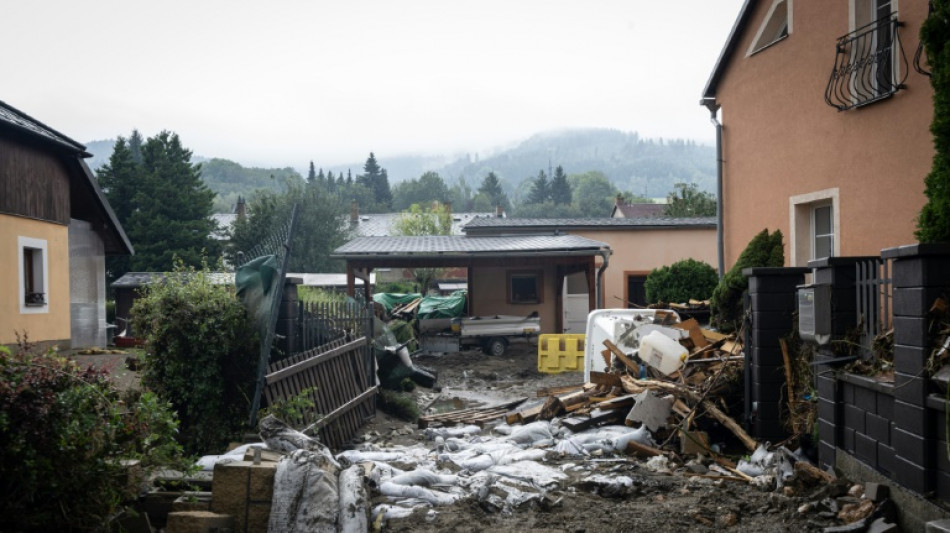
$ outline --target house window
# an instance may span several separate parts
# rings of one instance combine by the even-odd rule
[[[789,34],[791,30],[791,0],[774,0],[756,35],[748,51],[747,55],[752,55],[786,38]]]
[[[902,88],[907,75],[907,61],[900,40],[896,0],[849,0],[849,33],[839,37],[835,43],[835,64],[826,87],[825,98],[827,103],[841,111],[869,104],[891,96]]]
[[[513,304],[538,304],[542,303],[542,271],[519,271],[519,272],[508,272],[508,303]]]
[[[838,188],[832,188],[790,198],[790,238],[789,245],[791,258],[789,262],[790,266],[805,266],[812,260],[840,255],[840,244],[836,235],[840,235]]]
[[[812,211],[812,228],[813,232],[812,257],[814,259],[830,257],[834,255],[834,235],[832,206],[829,204],[815,207]]]
[[[46,240],[23,237],[18,237],[19,289],[20,312],[24,314],[48,312],[48,253]]]

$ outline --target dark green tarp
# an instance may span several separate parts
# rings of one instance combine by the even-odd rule
[[[447,296],[426,296],[421,302],[417,312],[417,319],[454,318],[463,316],[465,309],[466,291],[457,291]]]
[[[235,270],[235,283],[237,296],[243,301],[251,317],[260,325],[272,308],[272,300],[276,291],[273,290],[278,273],[277,269],[279,265],[277,257],[273,255],[264,255],[256,258]]]
[[[374,293],[373,298],[374,302],[378,303],[384,306],[387,312],[391,312],[393,308],[399,305],[406,304],[422,297],[422,295],[418,293],[410,293],[406,294],[396,293]]]

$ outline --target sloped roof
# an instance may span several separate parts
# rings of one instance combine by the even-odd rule
[[[751,15],[758,0],[745,0],[723,48],[720,53],[719,57],[703,91],[703,98],[715,98],[718,84],[734,51],[740,40]],[[704,105],[701,100],[700,105]]]
[[[82,157],[88,157],[92,155],[85,151],[85,146],[73,140],[0,100],[0,123],[6,126],[14,128],[40,142],[51,143],[59,147]]]
[[[613,217],[618,210],[624,218],[640,218],[647,217],[662,216],[666,206],[664,204],[646,203],[634,203],[630,204],[624,203],[620,203],[614,205]]]
[[[105,244],[105,253],[110,254],[134,254],[133,247],[99,186],[98,181],[83,159],[92,155],[85,151],[85,146],[73,140],[0,100],[0,132],[7,131],[63,155],[71,177],[71,216],[78,218],[94,216],[102,221],[100,234]]]
[[[462,229],[469,235],[513,231],[523,233],[528,231],[543,232],[552,232],[561,230],[584,229],[619,230],[646,230],[696,228],[716,228],[716,217],[673,218],[667,217],[643,217],[639,218],[579,218],[545,219],[538,218],[478,219],[472,221]]]
[[[403,213],[374,213],[372,214],[360,214],[356,224],[351,223],[351,227],[355,229],[355,233],[360,236],[386,236],[393,235],[393,231],[395,220]],[[452,234],[457,235],[463,231],[463,227],[471,221],[482,218],[490,218],[495,217],[495,213],[473,213],[464,212],[460,213],[452,213]]]
[[[572,235],[528,235],[524,236],[494,236],[484,237],[462,236],[424,236],[408,237],[400,236],[378,237],[359,237],[336,249],[330,256],[336,257],[351,258],[380,256],[397,257],[438,257],[457,256],[478,257],[547,255],[552,254],[577,255],[582,253],[592,255],[611,250],[606,243]]]

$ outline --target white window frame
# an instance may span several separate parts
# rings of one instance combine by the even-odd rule
[[[48,247],[47,240],[28,237],[18,236],[18,244],[19,302],[21,314],[44,314],[49,313],[50,291],[48,260]],[[26,249],[40,250],[41,256],[41,266],[34,264],[34,275],[41,269],[41,279],[45,302],[41,305],[26,305],[26,273],[24,267]]]
[[[792,4],[793,0],[774,0],[748,48],[746,56],[748,57],[760,52],[785,39],[792,33],[792,27],[793,15]],[[777,9],[785,9],[786,23],[786,28],[785,35],[769,37],[763,35],[776,13]],[[767,42],[762,42],[762,38],[768,38]]]
[[[837,187],[789,197],[789,266],[807,266],[808,262],[814,258],[815,231],[814,224],[814,211],[816,207],[831,206],[832,212],[832,256],[841,256],[840,246],[841,238],[839,189]]]
[[[818,239],[822,237],[829,237],[831,240],[831,256],[834,256],[834,244],[837,239],[834,230],[834,205],[830,202],[819,202],[810,206],[811,214],[811,251],[810,258],[813,260],[823,258],[818,256]],[[818,234],[818,209],[830,208],[831,219],[829,222],[831,233]]]

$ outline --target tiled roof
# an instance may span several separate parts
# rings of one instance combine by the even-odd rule
[[[360,236],[388,236],[393,234],[393,227],[396,220],[402,213],[376,213],[372,214],[361,214],[355,227],[356,234]],[[473,220],[484,218],[491,218],[495,217],[494,213],[452,213],[453,220],[452,225],[452,234],[457,235],[461,234],[464,226]]]
[[[673,218],[665,217],[642,217],[640,218],[569,218],[557,219],[511,218],[503,219],[495,218],[477,219],[472,221],[462,229],[468,233],[484,233],[484,230],[501,231],[506,229],[520,231],[532,230],[545,231],[575,229],[652,229],[694,227],[716,227],[716,217]]]
[[[85,152],[85,146],[69,138],[5,103],[0,100],[0,123],[6,124],[24,132],[40,140],[54,143],[71,151],[88,156]]]
[[[443,257],[447,255],[472,256],[502,256],[516,254],[530,255],[554,252],[573,252],[609,250],[609,246],[602,242],[571,235],[528,235],[524,236],[504,236],[484,237],[462,236],[429,236],[407,237],[400,236],[378,237],[359,237],[336,249],[331,255],[338,257],[370,256],[377,255],[400,256],[438,256]]]
[[[628,204],[622,203],[615,205],[615,209],[620,212],[623,218],[661,217],[666,207],[664,204],[646,203],[640,203]]]

